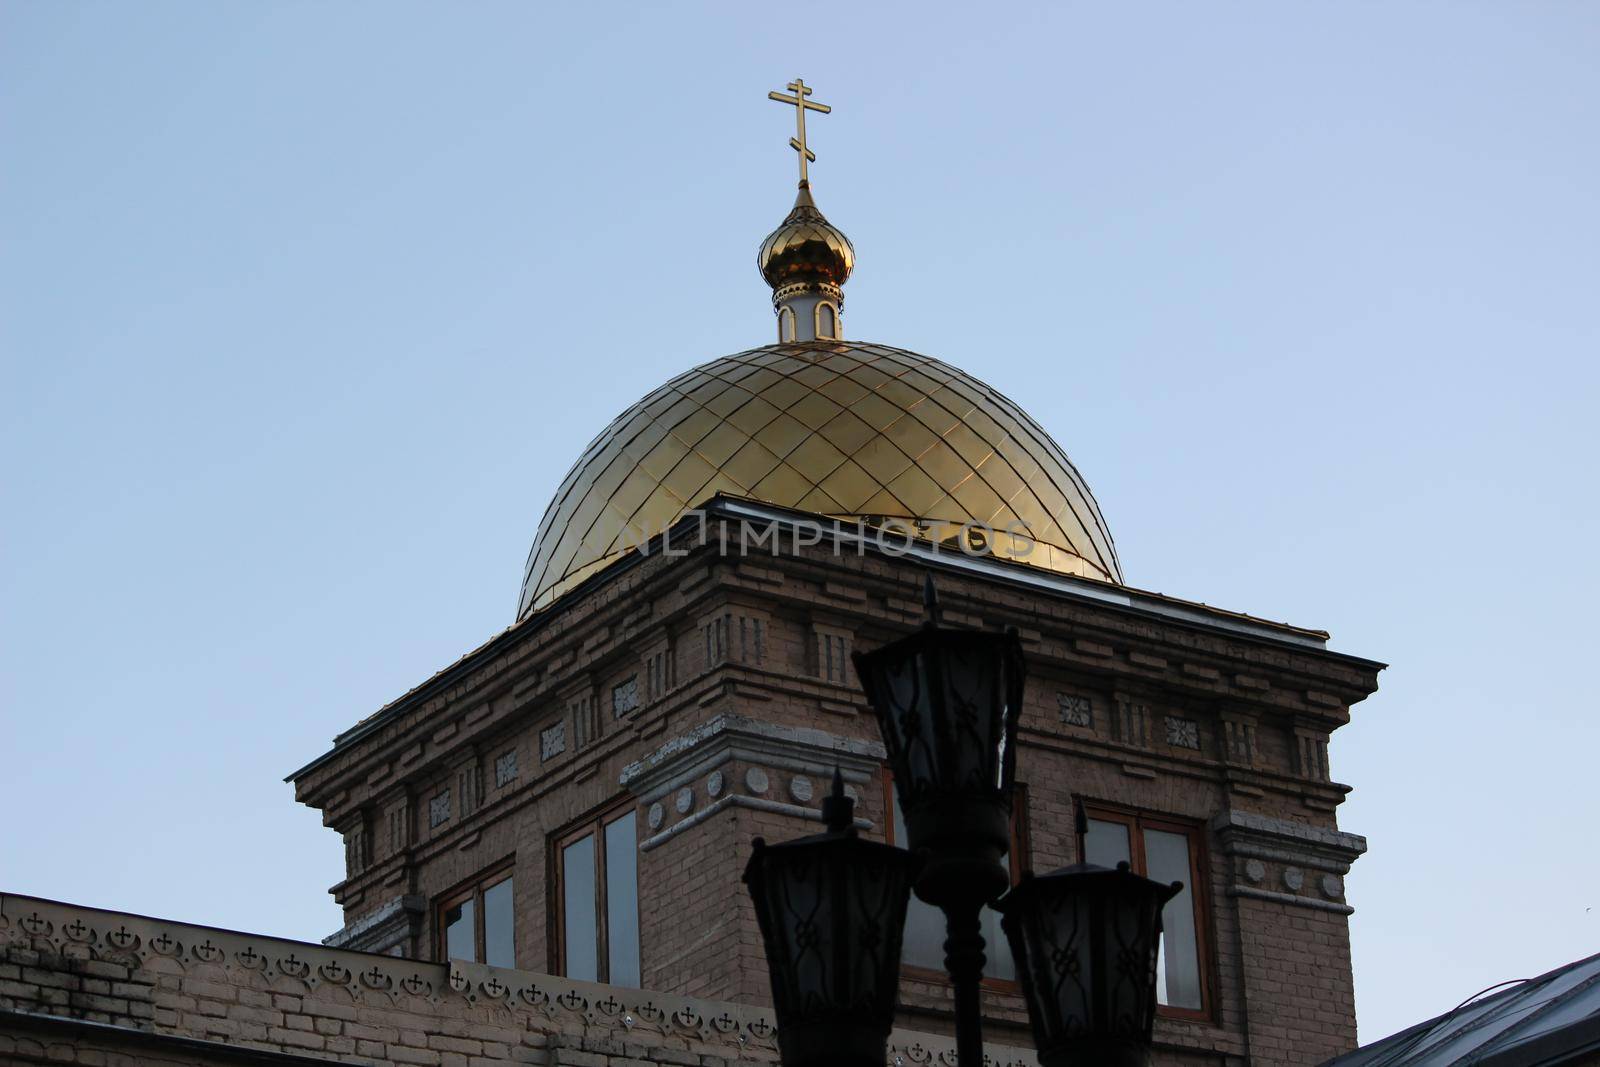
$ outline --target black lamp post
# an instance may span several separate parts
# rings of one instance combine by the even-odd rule
[[[918,897],[944,911],[947,929],[946,964],[954,989],[959,1063],[968,1067],[983,1063],[979,990],[985,960],[980,921],[982,907],[1000,897],[1010,882],[1003,859],[1009,848],[1017,727],[1023,691],[1024,662],[1017,632],[995,633],[941,628],[931,575],[926,584],[928,619],[921,631],[854,659],[857,672],[878,721],[907,830],[907,847],[925,857],[927,865],[914,887]]]
[[[909,891],[944,910],[947,925],[946,964],[954,986],[959,1067],[983,1067],[979,989],[985,960],[980,909],[1005,893],[1018,721],[1023,693],[1024,663],[1018,635],[942,629],[931,577],[927,581],[928,623],[917,633],[855,659],[857,672],[879,722],[912,852],[858,839],[840,775],[822,809],[828,833],[770,847],[759,840],[745,873],[766,945],[784,1067],[882,1067],[897,998],[901,947]],[[1155,1007],[1155,971],[1163,905],[1181,889],[1133,875],[1125,862],[1115,870],[1080,864],[1039,878],[1029,875],[998,904],[1020,975],[1042,1067],[1142,1067],[1146,1062]]]
[[[908,851],[857,837],[851,799],[845,794],[841,775],[836,772],[831,795],[822,803],[826,833],[769,846],[757,838],[744,878],[754,903],[766,950],[784,1067],[883,1067],[897,1002],[904,925],[911,884],[922,863]]]
[[[1167,885],[1133,874],[1125,861],[1114,870],[1080,863],[1043,876],[1027,875],[1000,903],[1003,927],[1014,952],[1042,1067],[1145,1067],[1156,1004],[1155,978],[1163,906],[1183,888],[1180,882]]]

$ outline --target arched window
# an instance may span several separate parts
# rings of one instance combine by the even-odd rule
[[[816,307],[816,334],[819,339],[837,339],[838,335],[837,324],[837,311],[832,304],[824,301],[819,303]]]
[[[792,307],[785,306],[779,310],[779,342],[793,342],[796,338],[796,319]]]

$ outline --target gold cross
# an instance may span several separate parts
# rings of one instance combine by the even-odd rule
[[[813,92],[813,88],[805,86],[803,80],[798,77],[786,86],[794,95],[788,96],[776,91],[769,92],[769,99],[795,107],[797,119],[797,137],[790,139],[790,146],[796,150],[799,156],[800,183],[808,186],[808,176],[807,163],[816,161],[816,156],[808,147],[806,141],[805,112],[810,109],[824,114],[832,112],[830,106],[806,100]]]

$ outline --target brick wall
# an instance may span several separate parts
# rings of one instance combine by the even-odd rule
[[[921,623],[921,564],[871,555],[829,556],[821,549],[760,561],[720,558],[708,549],[626,565],[502,635],[373,719],[361,736],[295,776],[297,795],[351,841],[349,877],[334,889],[349,922],[340,943],[433,958],[436,901],[460,881],[511,858],[516,876],[517,964],[535,971],[552,967],[549,869],[552,836],[586,812],[633,802],[640,836],[641,931],[644,982],[670,993],[754,1005],[768,999],[752,908],[737,879],[755,835],[781,840],[817,830],[817,804],[834,763],[843,761],[866,835],[883,836],[881,745],[851,673],[828,665],[845,648],[871,648]],[[1192,605],[1120,604],[1102,595],[1060,595],[975,574],[940,575],[945,618],[952,625],[1019,628],[1030,663],[1018,758],[1031,865],[1042,872],[1078,860],[1071,818],[1077,798],[1180,820],[1200,834],[1211,996],[1205,1016],[1157,1021],[1162,1063],[1310,1063],[1303,1051],[1354,1045],[1343,874],[1365,843],[1337,830],[1336,811],[1348,788],[1330,780],[1325,739],[1375,687],[1378,665],[1327,651],[1318,635]],[[909,975],[902,990],[906,1025],[935,1034],[950,1029],[949,992],[942,982]],[[985,1012],[997,1041],[1026,1043],[1025,1012],[1014,988],[986,991]],[[458,792],[475,768],[476,794],[436,823],[429,802],[446,786]],[[495,764],[514,752],[517,775],[501,783]],[[753,723],[707,741],[710,725]]]
[[[354,952],[8,895],[0,903],[0,1061],[98,1064],[275,1062],[262,1057],[291,1056],[318,1062],[476,1067],[519,1062],[561,1067],[716,1067],[774,1063],[778,1055],[771,1013],[746,1005],[571,981],[538,973],[473,965],[443,965]],[[896,1031],[889,1062],[926,1065],[953,1051],[953,1043],[937,1035]],[[1034,1067],[1030,1052],[991,1045],[995,1067]]]

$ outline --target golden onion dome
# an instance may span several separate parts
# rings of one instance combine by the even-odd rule
[[[566,592],[719,493],[846,520],[902,521],[933,542],[963,535],[964,523],[1026,532],[1024,537],[996,536],[989,547],[993,554],[1053,571],[1120,583],[1123,579],[1111,535],[1087,486],[1058,444],[1014,402],[970,375],[931,357],[876,344],[836,341],[768,345],[703,364],[665,383],[618,417],[585,451],[564,479],[543,518],[527,562],[518,617],[545,608]]]
[[[809,191],[809,183],[802,181],[793,210],[762,243],[758,253],[758,267],[763,277],[775,291],[793,285],[827,285],[836,289],[845,283],[853,269],[855,258],[854,249],[847,237],[827,220],[816,206]]]

